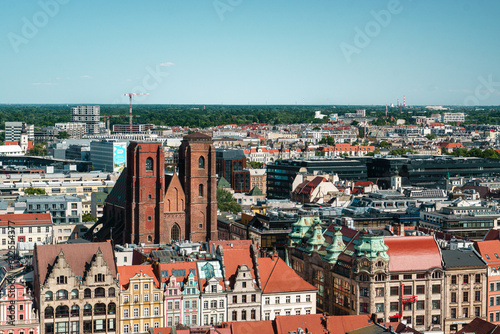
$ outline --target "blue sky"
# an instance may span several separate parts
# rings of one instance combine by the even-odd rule
[[[128,102],[123,94],[129,92],[143,92],[151,95],[137,98],[137,103],[196,104],[394,104],[405,95],[408,105],[448,104],[469,105],[500,105],[500,46],[498,42],[500,2],[481,0],[434,1],[428,0],[353,1],[329,0],[105,0],[46,0],[34,1],[2,0],[0,4],[2,15],[0,22],[0,103],[67,103],[106,104]]]

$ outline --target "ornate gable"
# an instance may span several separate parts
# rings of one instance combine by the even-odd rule
[[[49,267],[47,276],[43,282],[43,285],[46,285],[50,287],[59,284],[70,284],[75,285],[79,283],[70,265],[67,261],[64,253],[62,249],[61,249],[58,255],[55,259],[53,265]]]
[[[113,284],[114,278],[110,269],[107,263],[104,259],[102,252],[100,248],[98,248],[97,252],[92,258],[91,262],[86,266],[83,279],[84,283],[88,286],[106,284]]]

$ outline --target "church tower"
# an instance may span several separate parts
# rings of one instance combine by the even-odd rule
[[[125,241],[136,244],[143,243],[149,244],[158,243],[165,238],[161,226],[163,221],[164,209],[164,188],[165,166],[163,146],[159,143],[143,143],[131,142],[127,150],[127,165],[126,218]]]
[[[188,231],[185,236],[194,242],[201,242],[218,239],[217,228],[217,206],[216,193],[217,189],[216,166],[216,154],[211,137],[200,133],[194,133],[185,136],[179,149],[179,178],[184,190],[186,199],[186,231]]]

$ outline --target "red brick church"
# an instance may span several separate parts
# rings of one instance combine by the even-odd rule
[[[98,224],[102,221],[103,226],[96,235],[98,239],[112,239],[117,243],[129,243],[162,244],[182,240],[198,242],[217,240],[216,161],[215,149],[211,137],[200,133],[194,133],[184,137],[179,150],[178,173],[165,173],[165,160],[163,146],[159,143],[131,142],[127,150],[127,167],[122,173],[105,202],[104,216]]]

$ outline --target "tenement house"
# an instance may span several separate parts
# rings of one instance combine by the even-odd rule
[[[103,332],[112,333],[117,331],[117,307],[119,303],[119,286],[115,261],[111,243],[105,242],[98,243],[66,244],[35,246],[33,263],[34,269],[34,292],[35,306],[39,314],[40,322],[40,333],[44,334],[55,333],[94,333]]]

